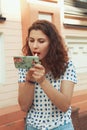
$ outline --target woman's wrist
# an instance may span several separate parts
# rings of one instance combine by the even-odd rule
[[[41,85],[45,82],[46,78],[45,77],[38,83]]]
[[[33,84],[35,84],[35,81],[28,80],[28,83]]]
[[[27,79],[26,78],[26,82],[31,84],[35,84],[35,81]]]

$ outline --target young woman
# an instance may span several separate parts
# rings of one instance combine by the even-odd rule
[[[26,69],[19,69],[19,80],[18,78],[19,86],[19,93],[18,98],[19,104],[22,110],[27,112],[26,123],[26,130],[74,130],[72,123],[71,116],[71,108],[70,106],[73,92],[75,83],[77,82],[75,68],[72,62],[68,57],[67,51],[63,40],[55,26],[52,23],[45,20],[36,20],[28,30],[28,35],[26,40],[26,44],[24,46],[22,50],[25,56],[31,56],[37,54],[40,60],[41,64],[38,63],[28,70]]]

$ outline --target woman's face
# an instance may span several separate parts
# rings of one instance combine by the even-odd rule
[[[29,41],[29,45],[32,55],[38,54],[36,55],[39,56],[40,60],[41,60],[47,55],[49,48],[49,40],[47,36],[40,30],[33,30],[30,32]]]

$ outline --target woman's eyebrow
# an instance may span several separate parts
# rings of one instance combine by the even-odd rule
[[[33,37],[29,37],[29,39],[35,39]]]

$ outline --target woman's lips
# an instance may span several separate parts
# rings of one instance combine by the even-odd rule
[[[38,52],[34,52],[34,56],[39,56],[41,54]]]

